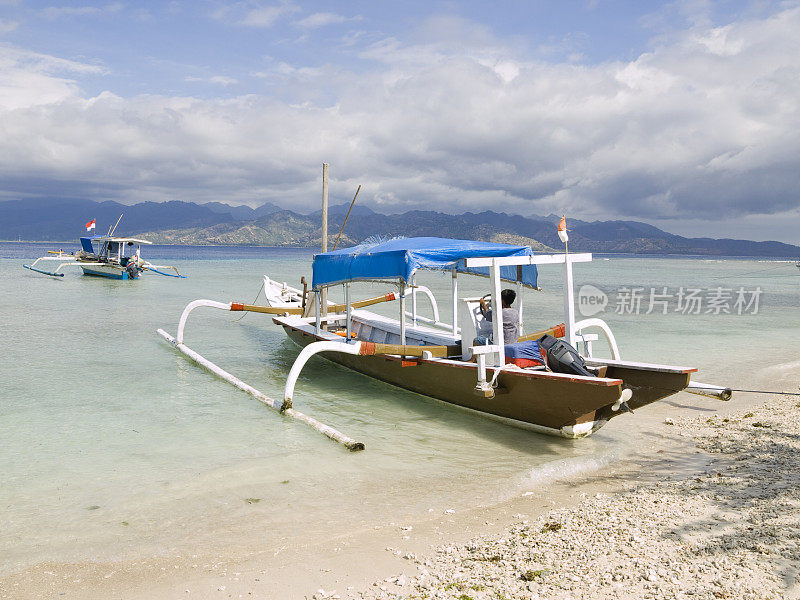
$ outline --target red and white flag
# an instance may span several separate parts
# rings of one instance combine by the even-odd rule
[[[93,219],[87,223],[86,224],[86,232],[90,231],[96,227],[96,221],[97,220]]]
[[[559,223],[557,229],[558,236],[563,243],[566,243],[568,240],[568,236],[566,224],[566,219],[563,215]]]

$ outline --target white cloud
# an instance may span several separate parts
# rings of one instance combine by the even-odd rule
[[[217,85],[226,86],[234,85],[240,82],[237,79],[225,76],[198,77],[192,76],[188,76],[183,79],[188,82],[209,83]]]
[[[56,19],[66,17],[92,15],[101,15],[114,14],[119,12],[125,7],[120,3],[114,3],[103,6],[72,6],[46,7],[39,12],[44,17],[50,19]]]
[[[413,42],[388,38],[361,51],[364,68],[358,73],[335,67],[301,66],[275,61],[263,76],[280,77],[290,101],[254,95],[212,100],[150,96],[122,98],[107,93],[87,100],[74,81],[83,72],[98,73],[98,67],[0,47],[0,180],[15,182],[20,193],[35,193],[37,188],[76,180],[90,185],[98,197],[162,200],[168,199],[246,201],[269,199],[296,208],[313,208],[318,200],[319,162],[332,163],[333,186],[344,198],[360,182],[364,199],[389,209],[432,208],[458,211],[490,208],[530,214],[566,211],[581,218],[716,219],[719,215],[792,214],[798,203],[800,142],[800,42],[800,9],[790,8],[764,18],[735,22],[723,28],[696,27],[636,59],[595,65],[553,64],[533,60],[493,39],[483,27],[447,20],[443,39],[435,36],[435,26],[422,27]]]
[[[292,3],[284,3],[275,5],[258,7],[248,10],[239,23],[246,26],[255,27],[271,27],[277,20],[286,15],[295,12],[300,9]]]
[[[329,25],[343,23],[351,20],[341,15],[327,12],[317,12],[319,13],[314,13],[296,22],[296,25],[305,29],[315,29]]]
[[[0,35],[14,31],[18,27],[18,23],[14,21],[11,21],[0,19]]]
[[[80,93],[76,80],[62,76],[67,75],[72,77],[88,74],[102,74],[106,70],[102,67],[58,58],[43,54],[26,51],[0,44],[0,117],[4,122],[8,117],[7,111],[34,106],[47,105],[74,98]]]

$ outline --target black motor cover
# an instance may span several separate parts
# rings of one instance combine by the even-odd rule
[[[539,347],[545,349],[547,365],[552,371],[560,373],[575,374],[593,377],[597,375],[588,369],[584,360],[572,346],[566,342],[549,335],[545,335],[538,339]]]
[[[129,279],[137,279],[139,272],[137,266],[133,260],[130,260],[125,267],[128,273]]]

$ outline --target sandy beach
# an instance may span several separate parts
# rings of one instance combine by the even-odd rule
[[[677,434],[695,440],[699,451],[711,455],[708,465],[695,475],[682,478],[667,477],[620,494],[596,494],[580,502],[579,506],[560,509],[513,525],[502,536],[480,537],[466,544],[441,546],[429,557],[414,560],[416,573],[384,580],[362,595],[366,598],[545,598],[549,599],[590,598],[760,598],[797,598],[800,577],[800,498],[797,458],[800,447],[800,430],[795,419],[800,403],[779,398],[752,409],[723,416],[675,422]]]
[[[797,458],[800,448],[799,399],[786,396],[752,396],[695,417],[676,418],[665,423],[672,444],[658,444],[621,462],[616,468],[550,484],[497,505],[457,513],[448,511],[414,523],[387,523],[345,536],[300,546],[228,547],[212,553],[178,554],[113,563],[43,564],[0,579],[0,598],[22,600],[30,598],[123,599],[220,598],[444,598],[461,600],[618,598],[625,599],[800,598],[800,497]],[[784,365],[778,379],[800,366]]]

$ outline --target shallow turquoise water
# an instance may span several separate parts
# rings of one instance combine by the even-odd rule
[[[152,248],[146,257],[175,264],[190,277],[182,280],[146,274],[134,283],[83,277],[74,272],[57,281],[22,269],[21,264],[42,254],[44,245],[0,243],[0,440],[0,573],[45,560],[98,560],[219,547],[249,536],[272,548],[307,534],[297,530],[301,520],[319,531],[335,533],[436,512],[490,503],[575,471],[596,469],[663,435],[660,424],[666,414],[691,414],[691,404],[713,407],[713,402],[687,395],[615,420],[588,440],[570,441],[528,433],[371,380],[316,358],[310,362],[295,392],[295,407],[365,443],[367,451],[350,454],[305,426],[286,419],[184,359],[154,333],[159,326],[174,334],[184,305],[195,298],[252,302],[265,274],[296,286],[301,274],[311,276],[309,250]],[[798,359],[800,272],[792,263],[623,257],[575,266],[576,287],[590,283],[612,295],[622,286],[763,288],[758,314],[617,315],[611,306],[601,315],[615,331],[624,359],[700,366],[699,380],[740,386],[767,385],[757,377],[761,367]],[[280,396],[297,349],[267,317],[201,309],[191,315],[185,340],[189,346],[273,398]],[[526,293],[525,320],[528,331],[561,321],[560,269],[543,269],[539,283],[545,291]],[[449,275],[427,274],[419,281],[439,292],[443,320],[449,320]],[[460,278],[461,294],[485,292],[486,280]],[[367,285],[353,291],[357,297],[369,297],[386,289]]]

